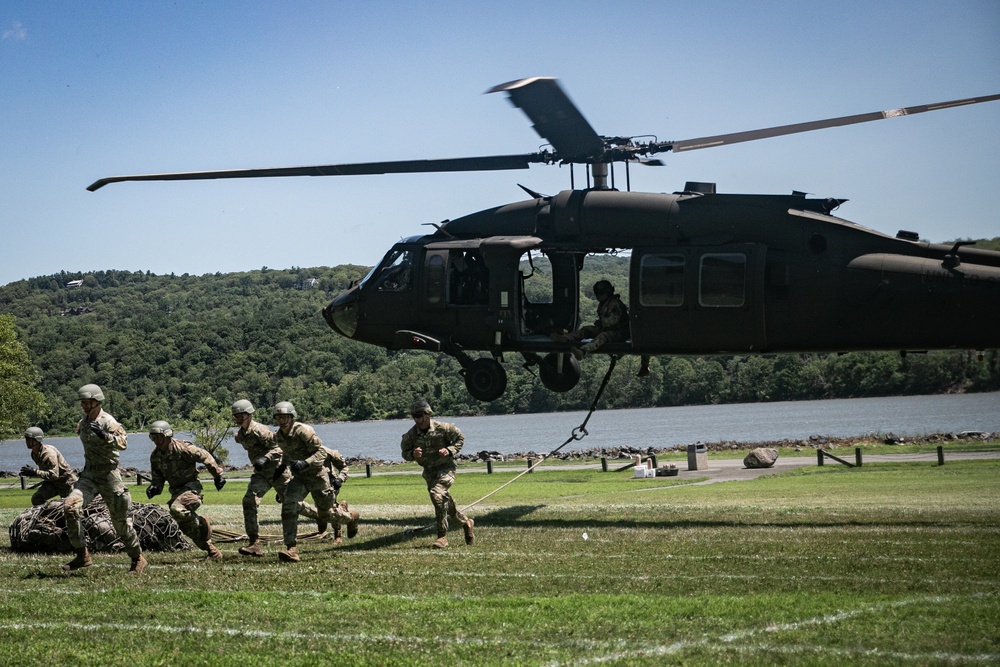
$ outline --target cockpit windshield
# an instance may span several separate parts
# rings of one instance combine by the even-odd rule
[[[369,272],[361,282],[362,287],[371,285],[376,291],[405,291],[412,288],[414,257],[414,251],[406,249],[395,249],[386,256],[383,262]]]

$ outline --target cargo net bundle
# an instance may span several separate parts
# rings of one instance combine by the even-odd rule
[[[27,509],[15,518],[9,529],[11,550],[15,552],[44,553],[73,552],[66,529],[63,499],[53,499],[42,505]],[[179,551],[192,549],[190,543],[186,541],[179,527],[168,511],[159,505],[133,503],[128,513],[143,550],[162,551]],[[107,507],[99,494],[83,511],[82,522],[89,550],[96,552],[121,552],[124,548],[122,541],[116,536]]]

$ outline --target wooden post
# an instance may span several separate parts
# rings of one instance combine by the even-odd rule
[[[529,472],[529,474],[534,472],[532,466],[534,461],[533,457],[528,456],[530,457],[527,457],[527,464]]]
[[[944,465],[944,451],[942,445],[937,446],[937,451],[938,465],[940,466]]]
[[[856,447],[855,449],[856,467],[862,467],[862,451],[860,447]]]
[[[602,472],[608,472],[608,465],[607,458],[605,457],[601,457],[601,460]]]
[[[655,454],[650,457],[652,464],[652,468],[655,469],[658,467],[657,464],[657,459],[655,455]]]
[[[371,465],[370,463],[366,463],[366,475],[367,479],[372,477]]]
[[[823,466],[824,464],[824,452],[822,449],[818,449],[817,452],[817,465],[819,466]]]
[[[493,463],[491,459],[487,459],[486,463],[487,467],[487,473],[492,475],[493,471]]]
[[[20,476],[21,491],[22,490],[26,490],[26,479],[24,476]]]
[[[146,478],[146,476],[139,472],[137,472],[136,475],[136,485],[141,487],[144,479],[149,479],[150,482],[152,478]]]
[[[856,467],[848,461],[829,452],[825,452],[824,450],[820,450],[824,458],[828,457],[836,461],[849,467]]]

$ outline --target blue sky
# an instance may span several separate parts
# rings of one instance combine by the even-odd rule
[[[523,198],[518,182],[548,194],[570,187],[568,170],[549,165],[513,172],[115,184],[91,194],[84,188],[99,177],[123,174],[526,153],[542,144],[525,117],[501,96],[481,94],[495,84],[531,75],[555,76],[600,135],[655,134],[662,140],[696,137],[1000,92],[1000,1],[600,2],[82,2],[5,0],[0,6],[0,235],[0,284],[63,271],[125,269],[177,275],[374,262],[399,238],[428,231],[422,225]],[[786,193],[795,190],[850,199],[837,214],[890,235],[903,227],[933,241],[1000,235],[1000,101],[982,105],[665,157],[666,168],[633,168],[632,189],[671,193],[689,180],[716,181],[721,192]]]

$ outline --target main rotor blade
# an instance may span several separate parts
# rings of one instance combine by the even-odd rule
[[[506,92],[514,105],[522,109],[532,123],[535,131],[552,145],[561,160],[575,162],[600,157],[604,150],[605,143],[561,88],[557,80],[550,77],[534,77],[504,83],[493,87],[486,93]]]
[[[314,166],[208,171],[184,172],[119,176],[103,178],[96,181],[86,189],[93,192],[107,184],[128,181],[166,181],[298,176],[374,175],[394,173],[415,173],[527,169],[530,163],[544,162],[548,158],[542,153],[531,154],[443,159],[380,162]]]
[[[892,118],[998,100],[1000,95],[994,95],[881,111],[756,130],[657,144],[660,150],[679,152],[719,146],[834,127]]]

